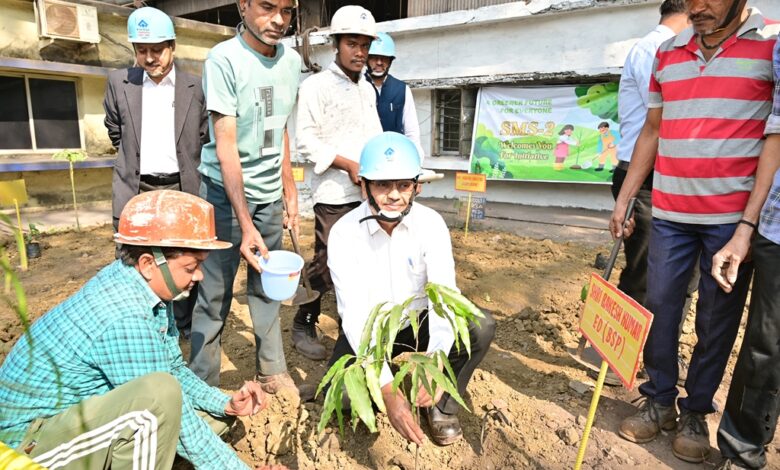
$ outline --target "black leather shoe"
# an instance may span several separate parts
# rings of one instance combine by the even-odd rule
[[[462,429],[457,414],[446,414],[442,412],[435,406],[426,409],[426,416],[428,425],[430,429],[432,439],[437,445],[446,446],[451,444],[461,438],[462,434]]]

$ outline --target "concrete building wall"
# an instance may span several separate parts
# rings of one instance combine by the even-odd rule
[[[39,38],[33,1],[5,0],[0,3],[0,15],[3,19],[3,26],[0,30],[0,73],[25,74],[54,78],[76,78],[79,112],[85,149],[92,157],[113,153],[103,122],[102,102],[105,88],[105,77],[109,71],[134,65],[134,53],[131,45],[127,40],[127,18],[132,9],[94,3],[98,9],[98,19],[101,42],[97,44]],[[174,19],[177,34],[176,63],[181,69],[200,75],[203,61],[212,46],[232,36],[233,29],[181,19]],[[22,156],[26,151],[17,151],[12,153]]]
[[[33,0],[2,0],[0,4],[0,75],[8,75],[73,80],[76,86],[78,111],[83,147],[91,157],[89,164],[99,163],[101,167],[77,168],[74,174],[79,203],[111,200],[112,156],[115,152],[108,138],[104,123],[103,100],[107,75],[110,70],[132,66],[135,60],[131,44],[127,40],[127,17],[134,10],[104,3],[82,0],[76,3],[96,6],[98,13],[100,43],[94,44],[39,38]],[[66,204],[70,203],[70,185],[68,171],[50,166],[52,151],[3,150],[0,144],[0,181],[24,178],[29,198],[28,207]],[[234,29],[176,18],[174,22],[177,34],[176,63],[183,70],[200,75],[203,62],[210,48],[234,34]]]

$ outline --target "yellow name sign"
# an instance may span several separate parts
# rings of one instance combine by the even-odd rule
[[[472,192],[486,192],[486,174],[475,174],[460,172],[456,172],[455,177],[455,188],[456,190]]]
[[[303,182],[304,180],[304,168],[302,167],[292,167],[292,171],[294,182]]]
[[[639,359],[652,323],[653,315],[636,301],[619,290],[594,272],[591,276],[587,297],[580,322],[580,331],[604,360],[608,363],[627,388],[632,390],[639,365]]]
[[[25,180],[21,179],[17,180],[0,181],[0,205],[7,206],[13,206],[17,204],[21,205],[26,203],[28,198],[26,193]]]

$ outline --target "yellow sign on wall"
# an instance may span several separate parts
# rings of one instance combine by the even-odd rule
[[[303,182],[304,180],[304,168],[302,167],[292,167],[292,171],[294,182]]]
[[[627,388],[632,390],[639,365],[639,359],[652,323],[653,315],[636,301],[619,290],[594,272],[591,276],[587,297],[580,322],[580,330],[582,334],[609,365]]]
[[[486,175],[482,174],[473,174],[461,172],[456,172],[455,189],[460,191],[477,192],[486,192]]]
[[[17,204],[21,205],[27,203],[27,196],[25,182],[22,178],[18,180],[14,180],[0,181],[0,205],[5,206],[13,206]]]

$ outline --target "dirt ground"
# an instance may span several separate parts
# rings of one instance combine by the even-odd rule
[[[609,253],[609,239],[600,244],[530,239],[511,233],[481,229],[464,238],[462,231],[452,230],[458,285],[466,296],[495,315],[498,327],[494,344],[469,386],[465,399],[472,412],[460,413],[465,438],[446,449],[428,442],[418,450],[401,439],[383,415],[378,421],[379,433],[371,435],[362,424],[341,438],[334,426],[319,436],[315,431],[322,407],[314,402],[301,405],[291,396],[277,396],[267,410],[250,419],[243,419],[228,438],[247,464],[282,463],[293,469],[508,469],[529,468],[560,469],[573,467],[595,382],[568,355],[565,348],[576,343],[580,290],[590,274],[596,253]],[[21,274],[32,318],[38,317],[79,289],[88,278],[113,259],[110,225],[96,229],[45,235],[43,257],[31,261],[30,270]],[[715,433],[721,414],[708,416],[712,454],[703,466],[687,464],[673,457],[670,449],[673,433],[664,434],[649,444],[637,445],[621,439],[615,432],[620,420],[633,411],[630,401],[639,395],[622,387],[605,387],[590,439],[584,467],[606,469],[638,468],[711,469],[722,460],[715,446]],[[224,339],[222,387],[233,390],[254,376],[254,342],[241,272]],[[317,382],[325,372],[324,363],[314,363],[296,353],[288,342],[285,350],[290,373],[297,382]],[[0,362],[23,329],[6,305],[0,306]],[[328,293],[324,299],[321,326],[327,346],[332,348],[337,334],[334,296]],[[682,354],[688,358],[695,339],[690,317],[684,328]],[[741,334],[726,377],[715,400],[722,409]],[[313,242],[311,222],[304,225],[301,242],[308,260]],[[282,306],[283,335],[288,341],[294,309]],[[772,445],[769,450],[770,468],[780,468],[779,449]],[[502,408],[507,424],[488,411]],[[182,341],[185,357],[189,345]]]

